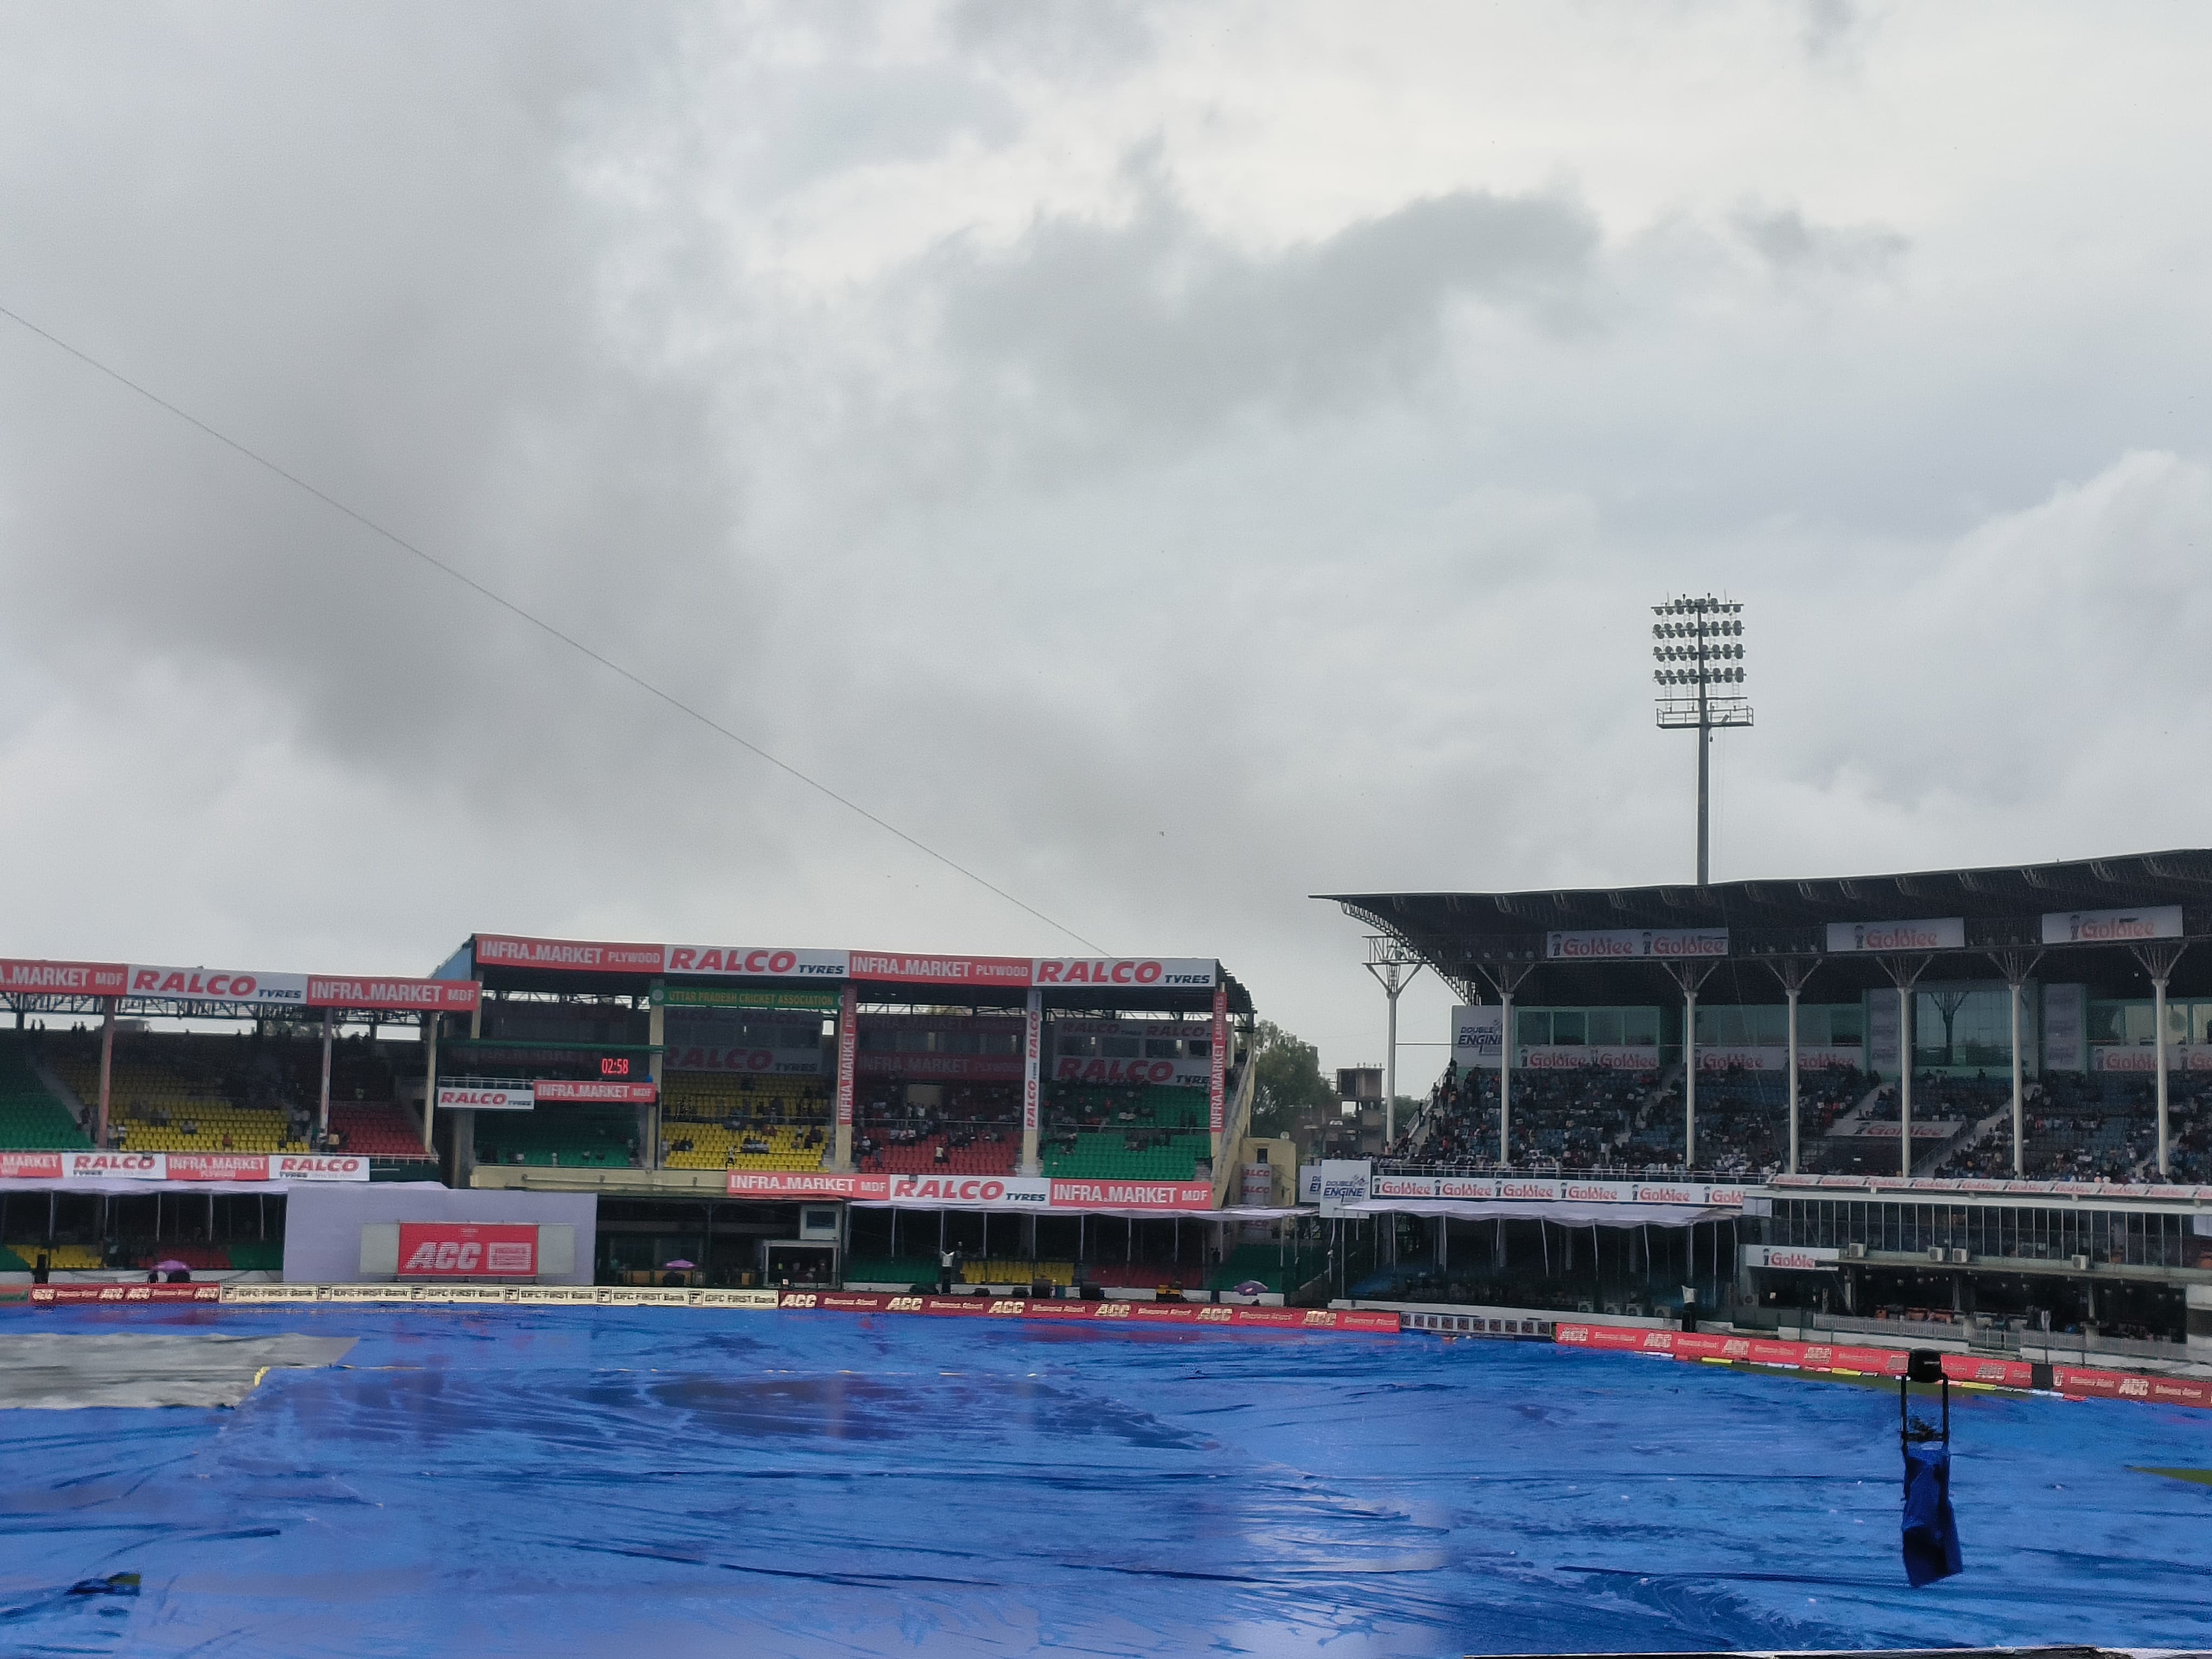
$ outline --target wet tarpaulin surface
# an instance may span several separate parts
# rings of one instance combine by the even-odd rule
[[[18,1317],[0,1329],[0,1408],[83,1409],[94,1407],[235,1407],[264,1372],[275,1368],[324,1366],[340,1361],[354,1345],[351,1338],[205,1331],[64,1332],[26,1328]]]
[[[234,1410],[0,1412],[6,1537],[0,1547],[0,1651],[152,1655],[950,1654],[1390,1654],[1879,1648],[2086,1641],[2177,1649],[2212,1645],[2212,1488],[2136,1470],[2212,1467],[2212,1414],[2148,1406],[1954,1395],[1955,1501],[1970,1570],[1915,1592],[1899,1566],[1896,1403],[1893,1392],[1527,1345],[940,1322],[914,1318],[669,1310],[394,1310],[325,1306],[11,1314],[0,1333],[194,1329],[359,1338],[340,1367],[272,1372]],[[137,1598],[64,1597],[70,1583],[119,1571],[143,1576]]]

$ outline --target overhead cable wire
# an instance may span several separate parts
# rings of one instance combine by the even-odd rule
[[[345,517],[533,628],[971,882],[1099,955],[1109,954],[1103,947],[628,667],[327,491],[5,305],[0,305],[0,315]]]

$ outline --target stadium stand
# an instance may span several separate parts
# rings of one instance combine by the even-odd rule
[[[36,1073],[28,1043],[12,1035],[0,1038],[0,1148],[25,1151],[75,1150],[89,1147],[91,1141],[66,1103],[52,1091]]]
[[[1119,1087],[1056,1084],[1047,1088],[1042,1160],[1044,1175],[1061,1178],[1187,1182],[1193,1179],[1199,1162],[1210,1157],[1207,1094],[1204,1089],[1158,1085]]]
[[[860,1105],[854,1153],[859,1168],[898,1174],[1007,1175],[1014,1173],[1018,1164],[1018,1091],[1012,1085],[944,1085],[933,1106],[900,1100],[896,1087],[876,1085]]]
[[[476,1154],[480,1163],[560,1167],[633,1167],[636,1148],[636,1121],[629,1109],[541,1109],[532,1111],[478,1114]]]
[[[827,1085],[821,1079],[734,1077],[680,1073],[670,1075],[663,1084],[662,1134],[665,1165],[676,1169],[728,1169],[800,1171],[821,1168],[828,1151],[830,1115]]]

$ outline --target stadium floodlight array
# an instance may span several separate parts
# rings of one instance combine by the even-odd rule
[[[1654,607],[1653,653],[1657,723],[1661,728],[1693,730],[1698,732],[1696,879],[1700,888],[1709,884],[1710,738],[1714,728],[1752,726],[1752,708],[1741,689],[1746,680],[1743,605],[1709,595],[1674,597]]]

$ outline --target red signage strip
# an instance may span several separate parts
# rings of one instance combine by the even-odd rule
[[[520,937],[477,934],[474,943],[474,957],[479,974],[487,966],[657,975],[663,972],[667,947],[659,945],[555,940]]]
[[[126,989],[129,971],[126,964],[64,962],[33,959],[0,959],[0,992],[18,994],[121,995]]]
[[[905,983],[938,983],[1028,988],[1032,979],[1032,962],[1030,958],[893,954],[855,951],[849,953],[850,974],[856,980]]]
[[[1835,1374],[1894,1376],[1905,1374],[1908,1357],[1905,1349],[1803,1343],[1769,1339],[1559,1322],[1553,1328],[1557,1343],[1611,1351],[1665,1354],[1679,1359],[1711,1359],[1765,1364]],[[2123,1398],[2212,1408],[2212,1379],[2178,1378],[2055,1364],[2051,1369],[2054,1385],[2069,1397]],[[2033,1387],[2034,1366],[2027,1362],[1945,1352],[1942,1361],[1945,1376],[1954,1382],[2025,1390]]]
[[[2069,1397],[2128,1399],[2212,1408],[2212,1380],[2141,1375],[2073,1366],[2053,1366],[2054,1382],[2061,1392]]]
[[[479,981],[395,978],[341,978],[309,975],[306,1000],[308,1006],[368,1010],[416,1010],[433,1012],[471,1011],[478,1006],[482,988]]]
[[[421,1279],[532,1278],[537,1274],[538,1228],[531,1224],[467,1224],[403,1222],[398,1224],[398,1275],[401,1279]]]
[[[611,1103],[651,1104],[658,1098],[657,1085],[652,1082],[540,1079],[532,1084],[533,1095],[538,1101]]]
[[[212,1303],[220,1301],[220,1285],[211,1282],[191,1284],[148,1284],[32,1285],[29,1298],[34,1307],[88,1304]]]
[[[885,1174],[867,1175],[825,1172],[765,1171],[732,1169],[726,1173],[726,1189],[730,1196],[768,1199],[805,1198],[881,1200],[890,1198],[891,1177]]]
[[[927,1316],[1050,1321],[1103,1324],[1125,1328],[1176,1327],[1395,1334],[1401,1329],[1400,1315],[1388,1310],[1311,1309],[1158,1302],[1053,1300],[848,1291],[786,1291],[779,1297],[779,1308],[788,1310],[924,1315]]]

